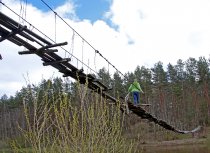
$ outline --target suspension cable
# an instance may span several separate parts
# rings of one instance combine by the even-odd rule
[[[29,22],[25,19],[23,18],[14,11],[4,3],[1,1],[0,0],[0,4],[2,4],[4,6],[16,15],[22,19],[28,24],[33,27],[33,29],[37,30],[37,31],[47,38],[54,43],[56,42],[53,40],[37,28],[34,26]],[[59,47],[61,48],[66,52],[68,53],[78,61],[76,62],[80,61],[78,62],[82,63],[82,61],[76,57],[64,48],[61,46]],[[90,69],[95,73],[97,74],[97,72],[90,68],[90,66],[89,68],[87,64],[83,63],[83,65]]]
[[[20,1],[20,6],[19,19],[19,24],[21,24],[21,16],[23,19],[23,14],[24,10],[23,3],[24,2]]]
[[[94,63],[95,71],[97,71],[96,64],[96,60],[97,52],[95,51],[94,59]]]
[[[84,50],[83,52],[84,46],[84,39],[82,39],[82,70],[83,68],[83,55],[84,53],[83,54]]]
[[[74,30],[72,36],[71,40],[71,44],[70,48],[71,56],[70,58],[72,58],[73,53],[74,49],[74,42],[75,34]]]
[[[56,41],[56,36],[57,38],[56,33],[57,32],[56,29],[57,31],[56,24],[57,26],[56,19],[57,14],[58,13],[54,12],[55,18],[55,22],[54,20],[55,24],[54,22],[55,26],[54,29],[55,27],[55,43]]]
[[[105,60],[117,71],[124,77],[125,77],[123,73],[120,71],[111,63],[97,50],[84,38],[71,26],[59,15],[57,14],[58,17],[70,28],[74,31],[75,31],[75,32],[80,38],[84,40],[84,42],[86,42],[93,50],[97,51],[98,54]],[[40,0],[52,11],[55,12],[44,0]]]

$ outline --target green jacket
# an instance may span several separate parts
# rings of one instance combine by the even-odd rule
[[[143,92],[141,88],[139,83],[136,81],[134,81],[130,86],[128,90],[130,92]]]

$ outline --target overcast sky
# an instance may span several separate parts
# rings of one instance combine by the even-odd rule
[[[169,63],[176,64],[178,59],[186,60],[190,57],[197,58],[204,55],[208,60],[210,52],[210,0],[66,0],[45,0],[56,12],[96,49],[97,49],[114,65],[123,73],[129,72],[133,72],[137,66],[151,67],[160,60],[165,66]],[[44,68],[39,57],[32,55],[18,55],[18,51],[24,50],[24,48],[15,45],[7,41],[0,42],[0,53],[4,59],[0,61],[1,72],[0,73],[0,97],[4,94],[12,95],[28,83],[28,81],[35,84],[39,83],[43,77],[46,79],[51,77],[62,76],[57,70],[49,66]],[[54,14],[39,0],[27,0],[27,4],[18,0],[3,0],[1,1],[15,11],[52,39],[58,42],[68,41],[69,45],[67,48],[71,48],[72,32],[69,28],[64,26],[62,21],[55,18]],[[102,61],[92,53],[90,53],[88,47],[83,45],[78,39],[73,51],[69,50],[77,57],[82,59],[81,48],[84,47],[83,52],[83,58],[84,62],[88,63],[94,67],[107,66],[106,63],[96,64]],[[0,11],[8,15],[19,23],[26,24],[1,4],[0,5]]]

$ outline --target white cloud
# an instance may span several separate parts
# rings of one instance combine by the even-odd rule
[[[210,44],[209,45],[210,37],[210,21],[209,17],[210,13],[210,2],[207,0],[159,0],[160,1],[152,0],[132,0],[128,2],[127,0],[115,0],[113,4],[111,9],[112,13],[112,20],[119,28],[119,32],[129,35],[135,43],[132,47],[136,50],[130,54],[133,54],[139,55],[137,60],[140,61],[134,63],[140,65],[144,63],[149,63],[151,60],[151,64],[159,60],[163,61],[166,65],[169,62],[175,63],[178,58],[185,59],[189,57],[207,56],[209,54]]]
[[[186,60],[190,57],[196,57],[204,56],[209,57],[210,41],[210,1],[206,0],[117,0],[113,0],[113,3],[106,17],[110,17],[111,21],[116,25],[117,29],[109,26],[105,21],[99,20],[93,23],[88,20],[79,20],[75,13],[75,5],[69,1],[56,9],[61,17],[69,17],[64,20],[70,25],[96,49],[122,72],[134,71],[137,65],[149,67],[153,66],[155,62],[162,61],[166,66],[169,62],[175,64],[178,59]],[[0,52],[4,58],[0,63],[2,69],[0,77],[0,97],[4,92],[13,93],[21,88],[25,83],[23,75],[29,74],[30,81],[37,83],[43,78],[48,78],[54,76],[61,76],[62,74],[57,73],[57,70],[49,66],[43,68],[42,63],[39,57],[32,55],[25,55],[21,56],[16,53],[24,49],[6,41],[0,43]],[[28,4],[26,12],[26,19],[52,39],[58,42],[68,41],[68,45],[65,47],[67,51],[72,52],[77,57],[95,70],[103,66],[108,67],[107,63],[102,61],[99,55],[95,56],[93,49],[81,40],[76,33],[74,37],[74,46],[72,44],[73,31],[58,18],[56,18],[56,27],[55,24],[54,12],[44,12]],[[20,8],[20,2],[9,0],[4,3],[18,12]],[[16,20],[21,20],[1,5],[0,10]],[[64,56],[68,56],[61,50],[59,50],[59,55]],[[72,64],[77,65],[77,61],[73,59]],[[28,27],[39,34],[34,28]],[[83,61],[82,58],[82,47],[83,49]]]
[[[77,17],[75,13],[75,6],[73,2],[74,1],[68,0],[63,4],[63,5],[56,8],[55,11],[59,16],[67,17],[72,19],[77,20]]]

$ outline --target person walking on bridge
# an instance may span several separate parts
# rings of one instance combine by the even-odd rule
[[[137,79],[134,79],[133,83],[131,84],[128,90],[129,93],[132,93],[133,96],[134,106],[136,106],[140,104],[140,92],[143,93],[144,93],[142,89],[141,88],[140,84],[138,83]]]

